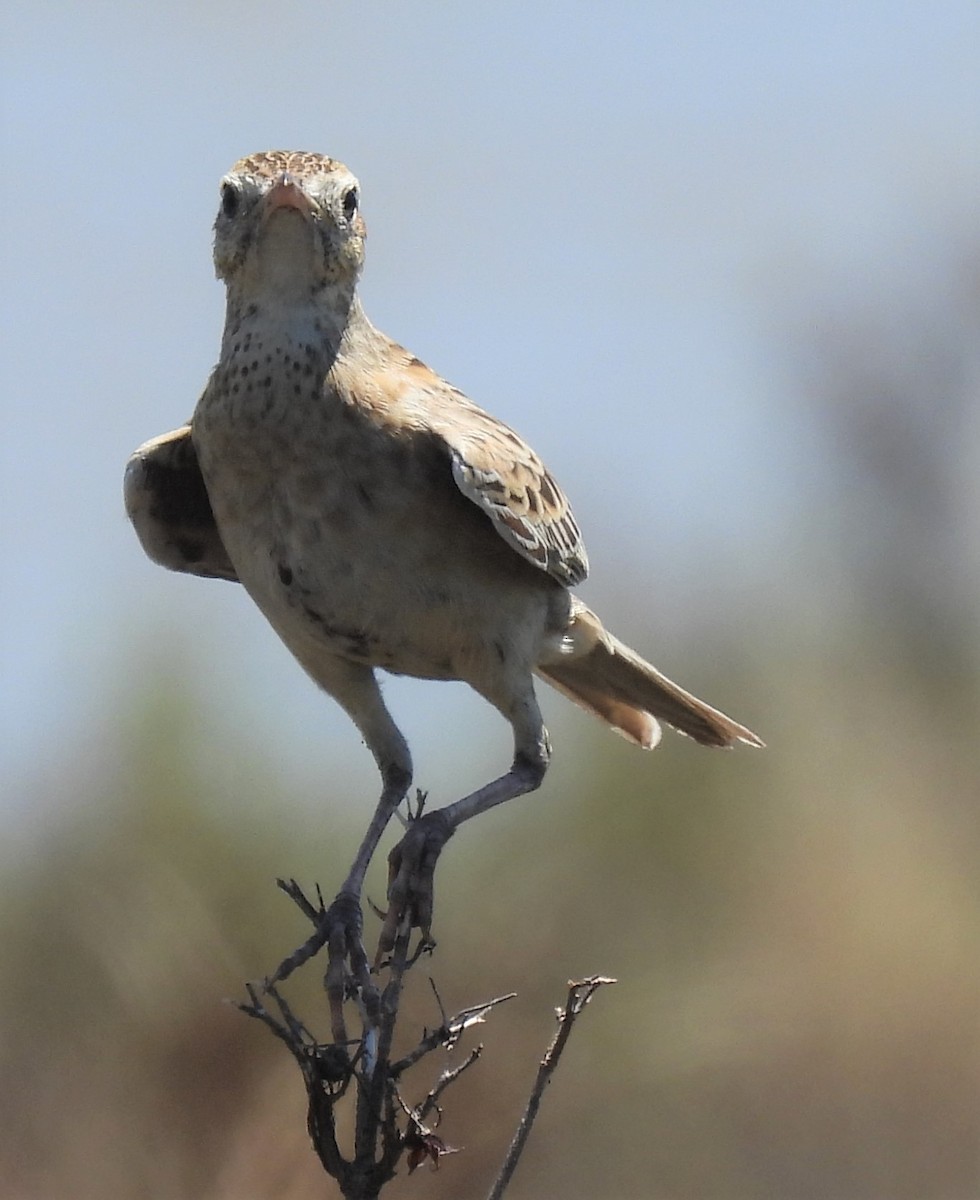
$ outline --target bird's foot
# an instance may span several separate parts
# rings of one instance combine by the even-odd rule
[[[442,849],[455,830],[454,826],[441,810],[414,817],[402,839],[389,854],[388,908],[384,918],[375,959],[375,970],[381,963],[382,959],[392,951],[400,929],[406,921],[410,927],[419,927],[422,936],[421,949],[432,948],[431,929],[433,909],[433,883],[435,866]]]
[[[343,1010],[346,1000],[356,999],[362,1011],[365,1026],[369,1028],[377,1025],[380,1001],[378,989],[372,980],[368,957],[363,944],[363,920],[359,896],[355,892],[341,891],[320,917],[320,931],[326,944],[328,961],[324,981],[330,1012],[333,1041],[337,1045],[347,1044],[348,1040]]]
[[[295,879],[278,879],[278,885],[297,905],[314,926],[314,932],[301,946],[280,963],[275,972],[264,980],[263,991],[275,996],[277,987],[326,946],[328,961],[324,979],[331,1017],[331,1028],[334,1046],[344,1050],[353,1043],[348,1039],[344,1017],[344,1005],[349,999],[357,1000],[367,1030],[377,1027],[380,1010],[380,993],[372,980],[370,965],[362,940],[363,922],[358,890],[344,887],[329,906],[325,905],[318,888],[316,903],[307,897]]]

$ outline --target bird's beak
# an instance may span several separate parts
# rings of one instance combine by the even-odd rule
[[[269,217],[272,213],[282,209],[294,209],[304,216],[313,216],[317,210],[317,206],[291,174],[284,171],[275,181],[265,197],[265,216]]]

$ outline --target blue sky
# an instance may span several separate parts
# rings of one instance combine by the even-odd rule
[[[894,3],[378,3],[49,4],[7,4],[2,29],[5,390],[2,459],[4,549],[0,713],[1,821],[13,822],[49,757],[95,754],[107,733],[95,724],[148,668],[169,664],[231,724],[269,740],[270,754],[303,754],[312,779],[339,755],[362,757],[342,715],[314,693],[236,588],[167,575],[144,559],[121,511],[121,469],[135,445],[187,418],[218,350],[223,300],[210,265],[210,230],[220,176],[240,154],[276,147],[317,149],[343,159],[360,176],[370,241],[362,295],[373,320],[530,439],[571,495],[594,564],[586,598],[667,670],[680,670],[655,640],[729,592],[745,603],[819,490],[824,464],[785,360],[784,341],[829,295],[926,304],[952,245],[973,234],[980,183],[980,9],[974,2]],[[421,761],[448,758],[461,728],[492,731],[496,718],[477,701],[401,680],[388,689]],[[486,760],[499,763],[508,743],[501,727]],[[373,790],[370,762],[358,782]]]

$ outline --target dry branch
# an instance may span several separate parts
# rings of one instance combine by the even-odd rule
[[[499,1174],[488,1194],[487,1200],[500,1200],[512,1177],[525,1146],[539,1109],[544,1092],[554,1073],[577,1018],[599,988],[617,981],[611,977],[592,976],[578,982],[570,981],[565,1008],[556,1010],[558,1029],[540,1064],[536,1079],[523,1115]]]
[[[364,963],[352,962],[342,979],[335,979],[337,958],[332,956],[325,981],[333,1041],[321,1043],[291,1008],[280,985],[324,948],[327,910],[319,890],[314,904],[294,880],[277,882],[314,926],[313,934],[261,984],[247,984],[248,1001],[236,1004],[241,1011],[263,1023],[289,1050],[301,1070],[308,1097],[308,1131],[322,1166],[337,1182],[346,1200],[375,1200],[404,1156],[410,1173],[426,1160],[436,1167],[443,1156],[455,1153],[425,1122],[434,1112],[441,1121],[440,1097],[481,1057],[483,1045],[476,1045],[460,1063],[447,1067],[416,1105],[405,1102],[400,1091],[406,1074],[436,1049],[454,1050],[467,1030],[483,1022],[496,1007],[514,997],[512,992],[447,1015],[434,983],[430,980],[441,1018],[437,1028],[424,1030],[414,1048],[396,1061],[390,1057],[405,979],[419,959],[419,952],[410,953],[411,921],[404,919],[383,968],[388,978],[382,989]],[[539,1068],[538,1077],[516,1135],[490,1196],[501,1197],[523,1150],[546,1085],[554,1071],[575,1020],[595,991],[611,979],[595,976],[570,986],[565,1008],[559,1011],[559,1029]],[[355,1108],[353,1154],[345,1155],[337,1141],[336,1105],[352,1091]],[[359,1037],[348,1037],[343,1005],[356,1005],[361,1028]]]

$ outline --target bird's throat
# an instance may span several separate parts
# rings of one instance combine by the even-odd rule
[[[314,229],[310,221],[297,211],[290,209],[280,209],[270,216],[259,233],[254,255],[254,274],[251,280],[254,290],[270,298],[275,297],[282,303],[301,301],[309,298],[317,286],[317,258]]]

